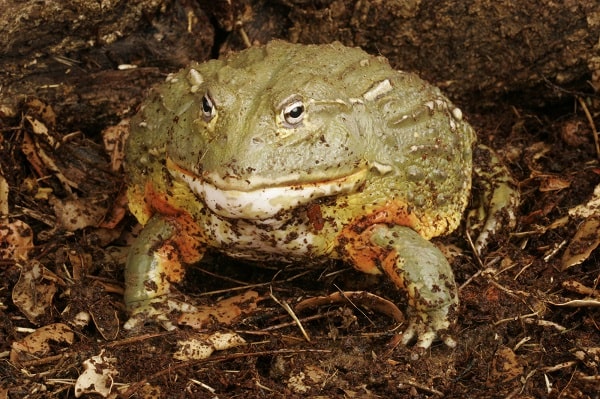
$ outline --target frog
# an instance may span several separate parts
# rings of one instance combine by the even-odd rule
[[[276,40],[202,63],[194,62],[180,71],[169,75],[164,83],[153,90],[132,119],[125,151],[129,209],[143,227],[129,252],[125,270],[125,303],[130,316],[124,327],[133,330],[150,321],[175,329],[174,316],[196,308],[177,291],[187,266],[199,262],[210,251],[245,261],[315,265],[337,260],[365,273],[386,276],[406,297],[407,324],[401,342],[425,350],[438,338],[451,347],[457,345],[451,330],[456,321],[459,303],[456,283],[451,265],[433,239],[457,230],[470,198],[476,133],[460,111],[438,88],[413,73],[393,69],[386,58],[338,43],[305,45]],[[496,214],[510,205],[514,198],[505,169],[492,193]],[[499,225],[492,219],[485,234]]]

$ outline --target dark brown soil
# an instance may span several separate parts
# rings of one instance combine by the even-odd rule
[[[184,326],[170,333],[157,326],[148,326],[134,334],[122,329],[126,316],[122,299],[123,257],[136,223],[123,207],[124,179],[122,169],[113,170],[100,132],[133,112],[146,89],[187,58],[163,48],[160,57],[175,56],[164,69],[152,66],[146,87],[121,85],[116,96],[113,76],[104,73],[95,87],[104,88],[112,100],[132,90],[126,111],[117,112],[114,105],[94,108],[103,112],[80,116],[76,104],[51,97],[29,95],[0,110],[0,174],[8,184],[8,213],[0,218],[0,272],[0,398],[71,398],[84,361],[102,353],[114,371],[113,397],[200,398],[430,398],[600,398],[600,254],[591,250],[580,264],[564,268],[563,253],[584,221],[598,217],[569,217],[569,209],[587,203],[600,180],[597,145],[593,138],[600,123],[600,99],[591,86],[547,87],[548,91],[560,89],[562,94],[544,102],[531,101],[531,89],[507,91],[504,96],[481,98],[482,93],[461,91],[460,106],[479,133],[479,139],[497,150],[518,182],[521,198],[516,230],[501,232],[482,259],[474,257],[463,229],[436,241],[457,253],[451,258],[460,290],[460,311],[454,335],[458,343],[454,349],[437,342],[423,354],[397,344],[397,333],[405,328],[388,315],[348,303],[308,309],[297,314],[311,341],[310,343],[277,300],[294,306],[301,299],[343,291],[366,291],[393,301],[404,311],[404,298],[385,279],[370,278],[335,262],[316,269],[240,264],[217,254],[190,269],[180,290],[199,304],[212,304],[251,289],[259,294],[258,306],[227,324],[212,322],[199,331]],[[237,332],[248,344],[218,352],[203,360],[175,360],[176,342],[214,331]],[[47,344],[37,349],[25,338],[47,326],[55,328],[39,339]],[[32,235],[33,247],[5,239]],[[593,247],[600,233],[595,229],[584,244]],[[69,202],[77,208],[71,216],[63,216]],[[89,316],[88,323],[76,324],[77,315]],[[30,249],[18,258],[12,258],[17,248]],[[81,228],[75,227],[77,220],[94,220]],[[215,28],[219,37],[227,34],[222,26]],[[174,17],[163,24],[182,23]],[[37,307],[36,317],[27,312]],[[39,123],[49,131],[41,133]]]

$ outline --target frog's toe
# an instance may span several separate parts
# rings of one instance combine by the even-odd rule
[[[163,314],[150,315],[148,312],[141,310],[141,311],[132,315],[124,324],[123,328],[126,330],[135,331],[140,329],[141,327],[149,322],[153,322],[161,325],[166,331],[171,331],[177,328],[173,323],[168,317],[167,315]]]
[[[407,345],[411,343],[414,338],[418,338],[416,346],[419,348],[428,349],[438,335],[433,331],[419,331],[424,329],[413,321],[406,329],[403,334],[401,342],[403,345]]]
[[[416,337],[417,341],[415,347],[422,349],[428,349],[435,340],[439,338],[447,346],[451,348],[456,347],[456,342],[453,337],[447,334],[443,334],[428,326],[414,322],[407,327],[402,336],[401,343],[406,346],[412,342]]]
[[[402,345],[407,345],[416,339],[416,343],[415,347],[421,349],[428,349],[435,340],[439,339],[443,341],[448,347],[453,348],[457,345],[453,337],[449,333],[449,328],[451,324],[448,318],[448,308],[432,310],[424,313],[417,312],[409,317],[409,324],[403,333],[401,341]]]
[[[148,323],[155,323],[160,325],[168,331],[171,331],[177,328],[173,321],[172,315],[177,312],[182,313],[190,313],[196,311],[196,307],[186,302],[174,299],[169,299],[165,300],[156,298],[153,300],[149,300],[135,307],[130,310],[130,318],[124,324],[124,330],[135,330]]]

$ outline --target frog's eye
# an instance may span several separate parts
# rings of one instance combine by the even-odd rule
[[[205,121],[209,121],[215,116],[216,112],[214,105],[214,104],[208,93],[207,93],[203,96],[202,101],[202,114]]]
[[[304,115],[305,107],[302,101],[296,100],[283,108],[282,113],[283,119],[290,127],[294,127],[298,125],[303,121]]]

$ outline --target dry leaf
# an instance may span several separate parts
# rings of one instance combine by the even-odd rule
[[[10,355],[10,361],[17,364],[24,361],[38,358],[49,354],[51,350],[50,342],[70,344],[74,343],[74,333],[67,325],[60,323],[45,325],[21,340],[12,343],[12,349]]]
[[[561,261],[561,270],[565,270],[581,263],[587,259],[600,243],[600,185],[595,188],[591,199],[586,203],[569,209],[569,216],[576,218],[585,218],[584,222],[580,224],[577,231],[563,254]]]
[[[354,292],[336,292],[329,295],[309,298],[300,302],[295,306],[295,310],[299,312],[305,309],[326,305],[330,305],[335,303],[342,304],[352,303],[356,306],[361,306],[367,309],[371,309],[381,313],[387,315],[395,320],[399,323],[403,323],[405,319],[404,315],[394,303],[379,296],[363,291],[358,291]]]
[[[516,354],[509,347],[500,347],[497,351],[492,361],[492,365],[487,383],[488,386],[495,386],[499,383],[506,383],[518,377],[523,374],[524,368]]]
[[[592,197],[586,204],[579,205],[572,208],[568,210],[569,216],[576,218],[587,218],[593,216],[600,216],[600,185],[595,187]]]
[[[594,216],[586,219],[580,226],[563,254],[561,262],[561,270],[565,270],[568,268],[581,263],[589,257],[593,250],[597,248],[600,243],[600,234],[599,230],[600,226],[600,216]]]
[[[9,208],[8,198],[9,192],[9,187],[7,182],[5,178],[0,173],[0,217],[8,216]]]
[[[90,307],[89,311],[92,317],[92,319],[96,327],[104,339],[110,341],[115,339],[119,333],[120,323],[117,311],[112,307],[110,303],[95,303],[96,306]]]
[[[46,174],[43,162],[38,155],[36,150],[36,146],[29,133],[25,133],[21,145],[21,150],[26,157],[29,163],[34,170],[38,177],[46,177]]]
[[[215,350],[212,344],[208,343],[204,340],[192,339],[177,341],[177,350],[173,356],[175,359],[184,361],[193,360],[205,359],[209,357]]]
[[[596,299],[600,299],[600,289],[597,287],[589,287],[577,281],[571,280],[567,280],[562,283],[562,287],[569,291],[578,293],[579,294],[588,296]]]
[[[110,358],[104,355],[104,349],[100,354],[84,361],[83,363],[84,371],[78,378],[75,384],[75,397],[80,397],[85,394],[97,394],[105,398],[110,395],[113,385],[113,377],[119,374],[114,365],[116,358]]]
[[[227,333],[217,332],[210,335],[202,335],[198,338],[194,338],[186,340],[181,340],[177,342],[178,350],[173,356],[175,359],[184,361],[206,359],[215,351],[224,350],[246,344],[246,341],[242,337],[235,333]]]
[[[31,138],[29,134],[25,133],[23,139],[21,150],[25,154],[27,159],[38,175],[41,178],[49,176],[48,171],[50,171],[61,183],[66,192],[71,193],[73,188],[78,188],[78,184],[65,176],[53,158],[36,142]]]
[[[546,176],[540,181],[539,191],[542,192],[558,191],[569,187],[571,183],[567,179],[562,179],[556,176]]]
[[[245,293],[231,297],[208,306],[197,306],[197,311],[184,313],[179,319],[178,324],[190,326],[196,329],[201,329],[207,324],[216,320],[219,324],[229,324],[235,319],[241,315],[253,312],[257,307],[256,303],[258,302],[259,296],[257,292],[253,291],[247,291]]]
[[[128,202],[126,192],[127,191],[123,190],[117,195],[117,197],[109,210],[109,214],[105,216],[105,217],[99,226],[108,229],[115,229],[119,223],[125,216],[127,213],[128,208],[127,205]]]
[[[160,385],[152,385],[147,383],[140,388],[140,389],[136,391],[136,397],[139,397],[141,399],[161,399],[165,397],[162,393]]]
[[[39,118],[47,125],[52,129],[54,129],[56,125],[56,115],[52,107],[38,99],[32,99],[27,102],[27,108],[29,108],[29,111],[35,115]]]
[[[53,297],[57,289],[54,281],[49,280],[44,278],[44,270],[42,265],[37,261],[30,261],[22,268],[20,278],[13,288],[12,297],[13,302],[31,323],[37,324],[40,316],[48,314],[51,307]]]
[[[0,259],[9,259],[17,261],[23,261],[28,259],[28,251],[33,248],[33,231],[27,224],[19,220],[9,223],[7,219],[0,218]]]
[[[128,119],[124,119],[114,126],[111,126],[102,131],[103,142],[106,152],[110,155],[111,161],[111,169],[114,171],[118,171],[123,164],[125,143],[129,133],[130,125]]]
[[[103,219],[106,212],[106,208],[93,203],[88,199],[82,199],[74,196],[69,199],[61,200],[51,195],[50,202],[54,209],[57,219],[57,223],[66,230],[71,232],[91,226],[95,227],[99,225]]]

